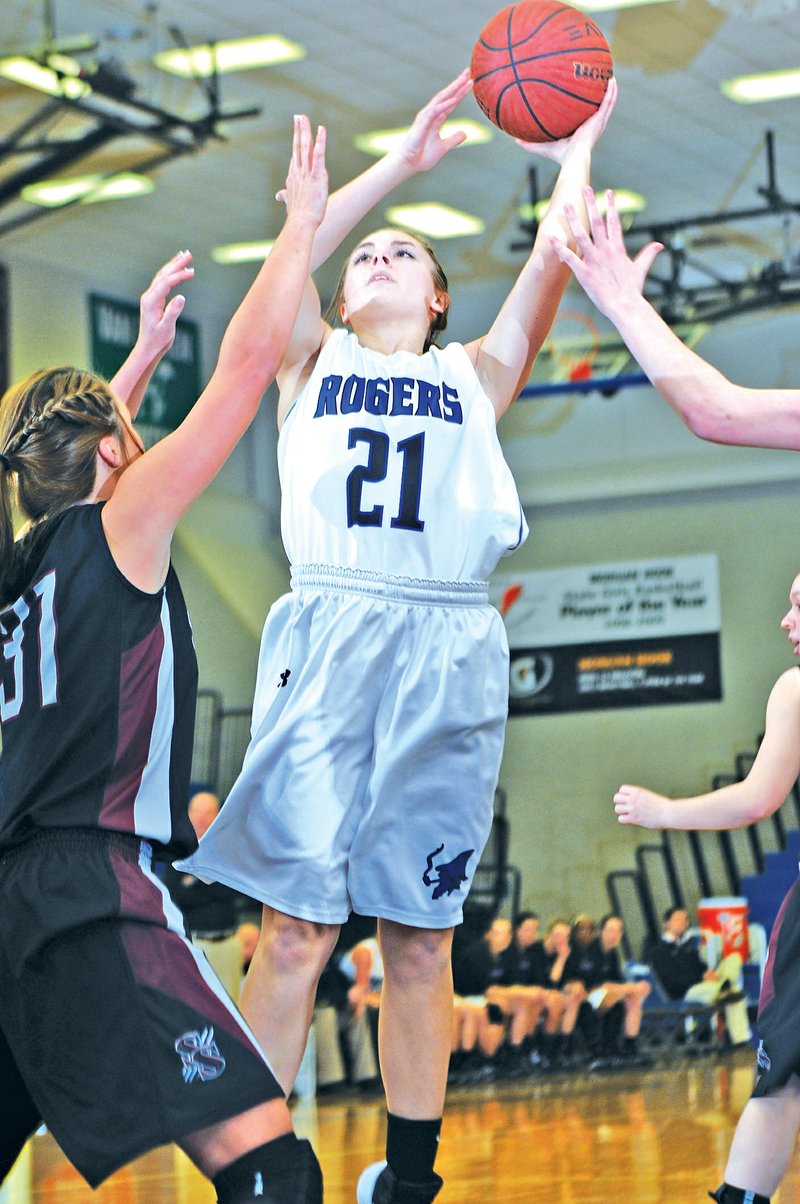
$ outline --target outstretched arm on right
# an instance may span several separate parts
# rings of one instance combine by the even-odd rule
[[[800,671],[795,666],[782,674],[772,689],[767,707],[765,734],[747,778],[715,791],[693,797],[671,799],[638,786],[622,785],[614,796],[615,810],[620,823],[652,828],[703,830],[733,829],[754,823],[777,811],[800,775]]]
[[[552,240],[554,248],[600,311],[613,323],[644,373],[694,434],[709,441],[733,445],[800,450],[800,389],[748,388],[734,384],[683,343],[643,296],[644,281],[662,245],[650,242],[632,260],[626,252],[613,192],[607,193],[607,215],[604,223],[591,188],[585,190],[584,198],[591,223],[587,234],[574,211],[566,210],[578,250],[573,252],[558,236]]]

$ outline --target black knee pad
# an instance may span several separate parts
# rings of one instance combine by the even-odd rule
[[[323,1188],[321,1167],[308,1140],[299,1140],[291,1133],[254,1149],[220,1172],[213,1180],[217,1195],[218,1204],[245,1204],[250,1201],[256,1201],[260,1204],[323,1204]]]
[[[738,1187],[723,1183],[716,1191],[708,1193],[709,1197],[715,1200],[720,1204],[770,1204],[770,1198]]]

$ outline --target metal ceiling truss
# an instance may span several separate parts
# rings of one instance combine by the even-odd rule
[[[800,252],[792,252],[788,238],[792,219],[800,213],[800,202],[787,200],[779,190],[776,179],[774,134],[767,130],[765,138],[768,183],[756,189],[764,203],[750,207],[696,215],[657,223],[645,223],[635,219],[628,233],[628,241],[641,246],[650,241],[662,242],[665,248],[657,262],[667,261],[668,273],[651,272],[646,283],[646,296],[669,325],[701,322],[711,324],[750,312],[791,306],[800,303]],[[740,275],[715,269],[692,253],[692,242],[684,233],[710,227],[721,228],[765,218],[780,218],[784,221],[785,245],[784,254]],[[511,250],[531,250],[538,223],[524,220],[519,226],[527,238],[511,244]],[[529,170],[530,201],[534,207],[540,198],[535,167]]]
[[[48,97],[34,112],[4,136],[0,135],[0,168],[15,160],[22,165],[0,180],[0,209],[18,200],[23,187],[54,177],[99,149],[122,139],[134,138],[146,144],[139,156],[133,153],[124,170],[144,174],[182,155],[198,153],[209,139],[225,140],[222,124],[260,115],[260,107],[221,109],[218,74],[195,79],[208,101],[206,111],[199,117],[185,116],[150,103],[138,94],[138,87],[116,60],[110,59],[87,66],[80,75],[91,86],[91,93],[82,98]],[[52,210],[31,205],[30,210],[0,222],[0,236],[47,216]],[[85,130],[74,136],[58,137],[55,126],[71,114],[85,118]],[[67,80],[47,59],[52,47],[44,46],[37,55],[27,55]],[[123,170],[119,165],[101,174],[99,184]],[[180,31],[171,26],[170,35],[185,47]],[[79,197],[60,210],[84,199]]]

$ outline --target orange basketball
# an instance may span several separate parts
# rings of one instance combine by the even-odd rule
[[[486,116],[506,134],[531,142],[547,142],[570,136],[599,106],[613,72],[613,60],[605,37],[590,16],[556,0],[523,0],[500,11],[486,24],[473,48],[471,71],[475,98]]]

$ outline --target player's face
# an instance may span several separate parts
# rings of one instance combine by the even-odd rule
[[[793,581],[790,593],[790,606],[780,625],[787,633],[789,640],[792,645],[795,656],[800,656],[800,573]]]
[[[570,931],[568,925],[564,924],[556,924],[551,929],[548,936],[548,944],[550,948],[558,953],[569,950],[569,945]]]
[[[531,918],[527,918],[517,927],[516,934],[517,943],[521,949],[526,949],[538,940],[539,924],[538,920]]]
[[[616,918],[612,918],[607,921],[603,927],[602,934],[603,942],[606,948],[610,949],[615,947],[620,943],[623,933],[623,926],[622,921]]]
[[[375,232],[358,245],[350,256],[345,277],[341,316],[345,322],[350,322],[369,306],[379,306],[388,316],[393,313],[422,313],[427,325],[434,313],[441,312],[444,304],[434,284],[434,265],[426,250],[410,235],[401,231],[387,229]]]
[[[677,909],[670,917],[665,926],[667,931],[677,938],[683,937],[688,929],[688,915],[685,910]]]
[[[496,954],[502,952],[509,947],[512,939],[512,929],[509,921],[497,919],[493,922],[487,935],[489,946],[492,952]]]

